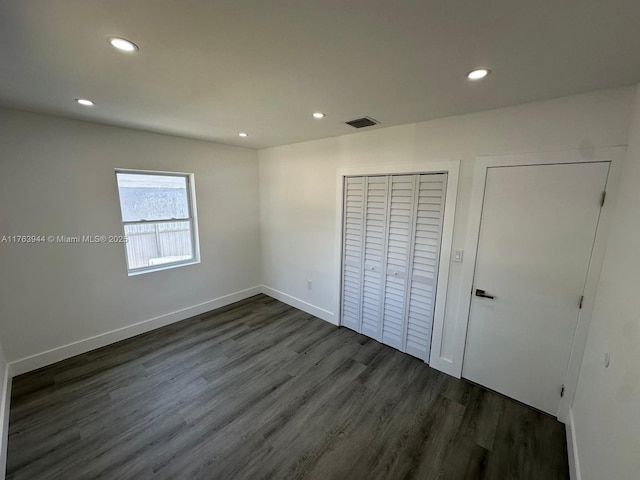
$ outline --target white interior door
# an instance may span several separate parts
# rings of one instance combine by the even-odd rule
[[[499,167],[489,168],[487,174],[470,314],[463,368],[463,377],[556,416],[558,412],[561,388],[564,381],[601,207],[601,201],[609,170],[609,162]]]

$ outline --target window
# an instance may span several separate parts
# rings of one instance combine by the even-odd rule
[[[193,175],[181,173],[116,170],[116,176],[120,202],[123,229],[126,239],[126,256],[129,275],[159,270],[181,265],[198,263],[197,229],[194,212]]]

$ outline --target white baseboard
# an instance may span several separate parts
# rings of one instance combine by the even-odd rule
[[[579,461],[576,438],[573,410],[569,409],[568,421],[566,424],[567,444],[570,475],[570,480],[581,480],[580,466]]]
[[[334,313],[304,301],[285,293],[262,284],[262,293],[285,303],[298,309],[322,319],[334,325],[338,325],[338,320]]]
[[[37,354],[14,361],[9,363],[9,376],[13,377],[57,362],[146,332],[213,310],[261,293],[263,290],[261,286],[256,286],[251,288],[220,297],[200,304],[185,308],[131,325],[59,347]]]
[[[1,391],[0,406],[0,470],[0,479],[4,480],[6,471],[7,448],[8,436],[9,415],[11,388],[11,378],[9,374],[9,369],[7,364],[4,374],[4,380],[0,386]]]

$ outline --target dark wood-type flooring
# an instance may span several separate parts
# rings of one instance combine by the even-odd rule
[[[13,379],[7,476],[8,480],[85,479],[263,479],[281,478],[330,479],[568,479],[564,425],[543,414],[497,394],[433,370],[419,360],[344,328],[339,328],[268,297],[262,295],[64,361]]]

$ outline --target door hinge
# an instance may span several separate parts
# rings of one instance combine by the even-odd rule
[[[565,385],[562,385],[561,387],[560,396],[563,397],[565,392]]]
[[[579,305],[579,309],[582,309],[583,306],[584,296],[581,296],[580,298]]]
[[[604,206],[607,192],[605,191],[603,191],[601,199],[601,206]]]

